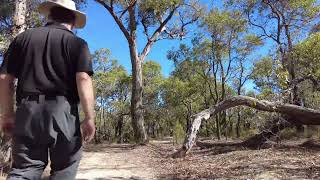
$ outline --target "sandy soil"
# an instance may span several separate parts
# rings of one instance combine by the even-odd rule
[[[150,160],[152,155],[146,146],[120,145],[99,145],[86,148],[85,152],[78,171],[77,180],[115,180],[119,179],[123,180],[130,179],[134,180],[143,179],[156,179],[155,169],[154,171],[153,166]]]

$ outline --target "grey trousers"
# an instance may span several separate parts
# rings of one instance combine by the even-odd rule
[[[77,105],[71,105],[64,97],[60,96],[49,100],[41,95],[38,100],[33,100],[23,99],[16,112],[16,121],[13,136],[12,154],[13,160],[12,168],[7,179],[10,180],[24,179],[29,180],[40,180],[43,172],[48,163],[48,156],[50,157],[51,165],[50,179],[55,180],[71,180],[75,179],[82,153],[82,142],[80,128],[80,124]]]

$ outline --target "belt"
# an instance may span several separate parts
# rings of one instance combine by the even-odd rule
[[[36,101],[40,102],[46,100],[57,100],[61,99],[66,100],[68,99],[64,96],[58,95],[23,95],[21,99],[28,101]]]

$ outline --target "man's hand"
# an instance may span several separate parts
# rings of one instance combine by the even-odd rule
[[[14,126],[15,119],[14,106],[13,96],[14,92],[14,82],[15,78],[11,75],[7,74],[0,74],[0,111],[1,109],[0,115],[1,113],[0,120],[0,130],[5,133],[5,135],[11,136],[12,131]]]
[[[93,88],[92,79],[87,73],[83,72],[77,72],[76,77],[78,92],[83,111],[86,117],[81,126],[82,133],[82,137],[84,142],[89,142],[94,138],[95,130],[95,114],[94,109],[95,101]]]
[[[5,115],[7,116],[2,116],[0,119],[0,130],[7,136],[12,136],[12,132],[14,127],[15,119],[15,115]]]
[[[86,119],[82,122],[81,126],[82,134],[83,141],[86,143],[90,142],[94,137],[95,133],[95,124],[94,119]]]

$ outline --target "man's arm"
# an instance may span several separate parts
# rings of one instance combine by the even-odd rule
[[[85,115],[85,118],[82,124],[82,129],[83,137],[84,141],[88,142],[92,140],[94,136],[95,132],[95,115],[94,111],[95,101],[93,87],[92,80],[90,76],[87,73],[83,72],[78,72],[76,75],[76,79],[78,92],[80,99],[81,104]]]
[[[6,132],[10,134],[14,124],[15,115],[14,110],[14,82],[15,78],[12,75],[8,74],[0,74],[0,107],[1,111],[0,126],[1,130]]]

